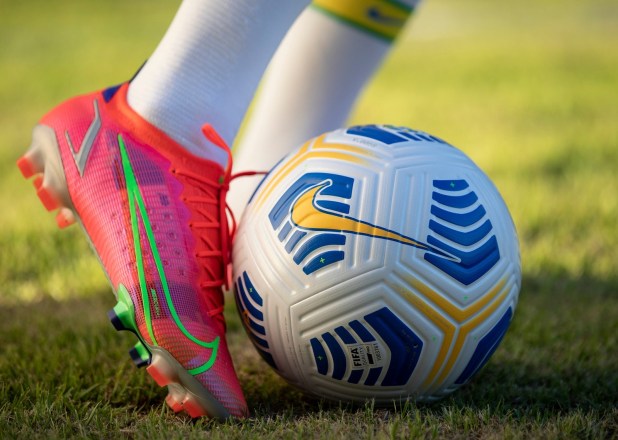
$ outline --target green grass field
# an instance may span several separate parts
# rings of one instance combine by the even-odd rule
[[[379,409],[331,404],[307,398],[277,377],[259,358],[248,341],[228,300],[229,341],[253,416],[247,420],[222,423],[175,416],[163,403],[164,393],[144,371],[135,369],[126,353],[135,340],[129,335],[114,332],[104,313],[115,304],[112,292],[78,227],[60,232],[36,198],[30,184],[22,180],[14,164],[29,144],[31,128],[42,114],[65,98],[128,79],[156,47],[179,2],[61,0],[53,2],[0,0],[0,204],[4,211],[0,217],[0,438],[92,437],[111,438],[618,438],[618,25],[618,3],[613,0],[552,0],[508,2],[428,0],[360,101],[352,122],[380,122],[406,125],[433,133],[462,148],[491,176],[509,205],[520,235],[524,282],[513,324],[491,361],[471,383],[440,403]]]

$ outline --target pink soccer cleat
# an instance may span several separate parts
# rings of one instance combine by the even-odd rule
[[[231,173],[216,163],[192,155],[161,131],[143,119],[128,106],[126,99],[128,85],[124,84],[98,92],[73,98],[48,113],[34,129],[32,146],[17,163],[25,178],[33,177],[37,193],[47,210],[57,210],[57,223],[61,228],[77,221],[81,224],[106,273],[119,302],[108,314],[115,328],[134,332],[139,340],[130,353],[138,366],[147,365],[147,371],[160,386],[168,386],[167,404],[176,412],[183,410],[193,417],[205,415],[217,418],[247,415],[247,408],[226,343],[222,287],[226,280],[231,246],[224,201]],[[229,152],[228,148],[211,127],[205,126],[204,133],[214,143]]]

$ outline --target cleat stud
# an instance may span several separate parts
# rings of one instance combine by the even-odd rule
[[[17,166],[22,174],[24,178],[28,179],[30,178],[39,172],[31,158],[27,155],[23,155],[25,156],[20,157],[17,162]]]
[[[124,330],[130,331],[137,335],[137,327],[134,316],[134,307],[129,295],[124,286],[120,285],[117,291],[118,301],[112,310],[108,311],[108,317],[115,329],[119,331]]]
[[[43,204],[47,211],[51,211],[56,209],[60,207],[60,204],[57,197],[53,193],[49,188],[44,187],[41,183],[37,190],[37,195]],[[35,181],[39,182],[39,178]],[[36,186],[38,183],[35,183]]]
[[[133,329],[126,327],[120,317],[115,310],[116,309],[110,309],[107,314],[109,319],[111,323],[117,331],[123,331],[127,330],[131,331]]]
[[[63,229],[73,224],[76,220],[75,216],[71,210],[67,208],[61,208],[56,217],[56,221],[59,228]]]
[[[33,184],[36,190],[38,191],[43,185],[43,176],[39,175],[33,180]]]
[[[147,371],[159,386],[162,387],[167,385],[171,382],[169,378],[165,375],[163,371],[158,368],[154,365],[152,364],[147,367],[146,368]]]
[[[183,405],[181,401],[175,397],[172,393],[169,393],[166,398],[165,400],[168,406],[172,409],[174,413],[178,413],[179,412],[183,409]]]
[[[150,364],[151,360],[151,355],[149,351],[144,344],[140,341],[138,341],[133,348],[129,349],[129,353],[133,361],[138,368],[144,367]]]
[[[152,358],[150,365],[146,367],[146,371],[150,374],[158,385],[162,387],[168,385],[173,384],[178,381],[177,375],[172,366],[168,364],[164,358],[160,356],[157,356]]]
[[[203,416],[207,416],[208,414],[201,406],[196,400],[193,396],[189,396],[182,404],[184,410],[193,418],[195,418]]]

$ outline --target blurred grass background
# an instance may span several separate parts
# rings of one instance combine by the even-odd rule
[[[488,365],[471,384],[438,404],[382,410],[334,405],[308,399],[282,382],[259,359],[245,338],[232,307],[228,308],[230,343],[254,418],[240,423],[196,422],[173,416],[162,403],[165,393],[132,365],[125,352],[134,342],[130,336],[113,332],[104,312],[115,303],[106,280],[77,227],[60,232],[34,195],[30,183],[23,181],[13,163],[28,147],[31,129],[42,114],[66,98],[127,80],[156,47],[180,2],[152,1],[0,0],[0,235],[0,437],[111,437],[152,438],[339,437],[552,438],[617,438],[618,409],[618,25],[618,4],[613,0],[548,0],[511,2],[428,0],[394,48],[393,52],[361,98],[350,122],[402,124],[433,133],[460,147],[490,175],[505,198],[520,234],[524,281],[512,328]]]

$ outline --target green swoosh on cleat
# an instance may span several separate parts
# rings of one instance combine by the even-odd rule
[[[122,136],[118,134],[118,140],[122,161],[122,166],[125,178],[130,212],[131,224],[140,287],[144,312],[148,333],[154,345],[158,345],[155,338],[152,323],[150,304],[150,293],[155,297],[157,292],[149,292],[147,284],[140,235],[139,221],[140,219],[146,235],[150,251],[154,260],[163,291],[166,303],[176,325],[188,339],[198,345],[212,350],[210,357],[205,363],[200,366],[186,371],[194,376],[211,368],[216,359],[220,340],[218,336],[211,342],[203,341],[197,338],[188,331],[180,319],[173,303],[166,277],[144,201],[125,146]]]

